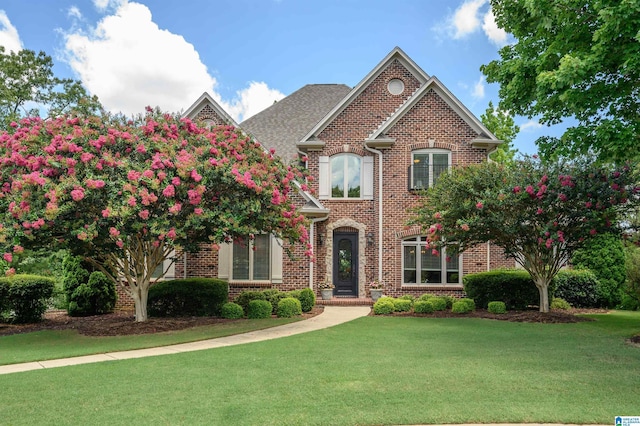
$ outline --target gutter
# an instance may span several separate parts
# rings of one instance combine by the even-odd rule
[[[365,149],[370,152],[377,155],[379,160],[378,199],[379,207],[378,230],[378,281],[383,282],[382,270],[383,252],[383,199],[383,172],[382,174],[383,166],[383,159],[382,152],[368,146],[368,141],[365,140],[364,145]]]

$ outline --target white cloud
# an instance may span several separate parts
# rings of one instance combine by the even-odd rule
[[[479,10],[486,2],[486,0],[466,0],[455,12],[451,19],[451,24],[454,30],[453,38],[457,39],[462,38],[471,33],[475,32],[480,27]]]
[[[491,7],[488,11],[484,16],[482,28],[485,34],[491,42],[500,47],[507,44],[507,33],[502,29],[497,26]]]
[[[252,82],[247,88],[238,91],[236,99],[226,102],[215,91],[217,83],[215,78],[211,76],[193,45],[180,36],[160,28],[153,20],[151,12],[147,6],[133,2],[120,2],[114,13],[106,16],[94,28],[84,29],[74,28],[65,35],[68,62],[90,93],[97,95],[107,110],[124,113],[128,115],[141,113],[147,105],[158,106],[165,111],[180,111],[186,109],[205,91],[209,92],[233,118],[239,121],[262,110],[283,97],[282,93],[268,87],[266,83]],[[93,0],[96,6],[107,7],[115,1]]]
[[[534,131],[538,129],[543,127],[543,125],[538,122],[533,120],[529,120],[529,121],[525,123],[520,125],[520,127],[521,131],[525,132],[530,131]]]
[[[11,51],[15,52],[19,52],[23,47],[17,30],[11,23],[9,19],[4,10],[0,10],[0,45],[5,48],[5,53],[9,53]]]
[[[93,0],[94,7],[99,11],[103,12],[108,9],[108,8],[117,9],[128,2],[128,0]]]
[[[478,81],[474,84],[473,88],[472,95],[475,99],[480,99],[484,98],[485,94],[485,77],[481,76]]]
[[[82,19],[82,14],[79,8],[75,6],[72,6],[68,9],[67,14],[70,18]]]

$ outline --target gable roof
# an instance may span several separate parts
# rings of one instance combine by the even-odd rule
[[[240,127],[251,135],[267,148],[275,150],[277,155],[286,160],[292,160],[297,154],[296,143],[315,125],[342,99],[352,90],[348,86],[341,84],[310,84],[303,87],[290,95],[275,103],[268,108],[240,123]]]
[[[480,147],[492,147],[503,143],[493,133],[489,131],[477,117],[465,106],[434,76],[433,76],[424,84],[402,105],[367,138],[367,141],[372,142],[378,139],[388,141],[386,134],[400,119],[407,112],[419,102],[429,90],[433,90],[455,111],[479,136],[472,140],[472,145]]]
[[[318,142],[314,142],[315,137],[320,133],[355,99],[367,88],[369,84],[379,76],[387,67],[391,63],[397,59],[406,69],[410,71],[413,75],[422,85],[429,80],[429,76],[403,51],[399,47],[395,47],[389,54],[356,85],[346,97],[332,109],[329,113],[301,138],[297,142],[298,147],[302,148],[305,147],[316,146]]]
[[[235,120],[212,98],[206,91],[182,114],[182,117],[188,117],[192,119],[195,119],[200,111],[208,105],[211,106],[218,115],[229,124],[235,127],[239,127]]]

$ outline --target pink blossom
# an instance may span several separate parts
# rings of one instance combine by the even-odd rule
[[[465,231],[469,231],[470,228],[468,224],[462,224],[461,227],[462,230]]]
[[[593,204],[592,203],[591,201],[587,201],[585,204],[586,209],[587,208],[591,208]]]
[[[199,216],[203,214],[203,209],[201,208],[195,208],[194,210],[194,214],[198,215]]]
[[[140,179],[141,175],[141,173],[139,172],[134,170],[130,170],[127,174],[127,178],[131,181],[137,181]]]
[[[543,209],[539,207],[538,206],[536,213],[537,214],[539,215],[543,213]]]
[[[176,214],[181,211],[182,206],[181,203],[176,203],[167,210],[172,214]]]
[[[125,245],[124,244],[122,240],[118,240],[117,242],[116,240],[116,245],[120,248],[121,248]]]
[[[85,195],[84,193],[84,189],[81,187],[75,187],[75,189],[71,191],[71,196],[74,201],[79,201],[83,199]]]
[[[11,263],[13,259],[13,257],[11,253],[4,253],[3,257],[6,262]]]
[[[559,199],[564,202],[567,200],[567,196],[565,194],[561,193],[558,196]]]
[[[546,249],[550,249],[552,245],[553,241],[551,238],[548,238],[546,241],[545,246],[548,248]]]
[[[148,169],[142,173],[142,176],[149,179],[153,179],[154,177],[154,172],[152,170]]]
[[[149,218],[150,214],[150,213],[147,209],[140,211],[138,215],[139,215],[139,217],[145,220]]]
[[[110,227],[109,232],[110,236],[115,237],[119,236],[121,232],[114,227]]]
[[[483,208],[483,204],[482,202],[478,202],[476,205],[477,210],[478,209],[482,209]]]
[[[175,228],[171,228],[167,233],[167,237],[171,239],[175,239],[177,235]]]
[[[11,267],[13,268],[9,268],[5,273],[6,276],[12,276],[16,274],[16,272],[15,268]]]
[[[17,254],[23,253],[24,252],[24,248],[23,247],[19,245],[15,245],[13,248],[13,252]]]
[[[194,169],[193,168],[190,175],[192,179],[196,182],[200,182],[202,180],[202,176]]]
[[[611,186],[612,189],[616,191],[619,190],[620,186],[616,183],[613,183]]]
[[[135,197],[134,196],[130,196],[127,202],[127,204],[132,207],[133,207],[137,205],[137,201]]]
[[[86,163],[95,157],[94,155],[90,153],[85,152],[81,154],[80,158],[83,163]]]
[[[103,180],[99,180],[87,179],[86,182],[87,187],[90,189],[97,189],[102,188],[105,186],[105,182]]]
[[[110,215],[110,211],[107,207],[107,209],[103,209],[102,212],[102,217],[104,218],[108,218]]]
[[[179,177],[177,176],[173,178],[172,177],[171,183],[176,186],[179,186],[181,183],[181,181]]]
[[[83,241],[87,240],[88,236],[86,232],[81,232],[77,234],[77,238],[82,241]]]
[[[440,220],[442,218],[442,214],[440,212],[436,212],[433,217],[435,218],[433,219]]]
[[[589,231],[590,235],[596,235],[597,233],[598,232],[594,229],[592,229]]]
[[[175,187],[172,185],[168,185],[162,192],[165,197],[173,197],[175,194]]]
[[[188,190],[188,196],[190,204],[195,205],[197,205],[201,203],[202,197],[200,191],[196,190]]]
[[[557,231],[558,241],[563,242],[565,242],[564,235],[565,234],[561,231]]]
[[[142,153],[143,154],[147,152],[147,151],[144,145],[143,144],[139,144],[138,146],[137,144],[136,150],[138,153]]]
[[[439,256],[439,251],[436,249],[432,249],[431,254],[434,256]]]
[[[533,197],[534,195],[534,190],[532,185],[528,185],[525,190],[529,195]]]

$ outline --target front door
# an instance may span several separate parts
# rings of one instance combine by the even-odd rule
[[[358,233],[335,232],[333,242],[333,283],[335,287],[335,294],[338,296],[357,296],[358,292]]]

